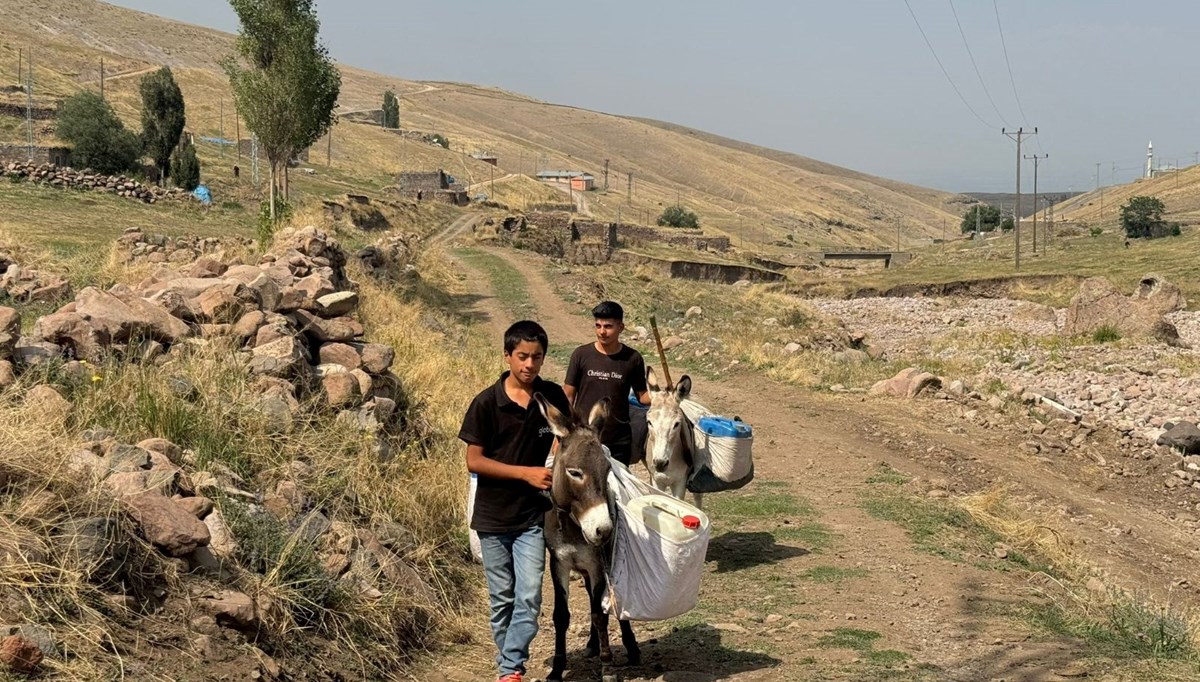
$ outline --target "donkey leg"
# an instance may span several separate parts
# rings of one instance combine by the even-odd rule
[[[598,636],[599,652],[603,675],[607,676],[607,666],[612,663],[613,658],[610,646],[608,627],[609,616],[603,611],[603,598],[607,590],[607,579],[601,575],[592,581],[590,593],[591,614],[593,626]]]
[[[696,507],[703,510],[703,493],[693,493],[694,502]]]
[[[567,636],[570,620],[568,593],[569,583],[569,571],[563,567],[551,551],[550,558],[550,566],[554,597],[553,620],[555,631],[555,650],[552,662],[552,668],[547,678],[547,682],[557,682],[562,680],[566,664]]]
[[[586,644],[584,654],[586,658],[595,658],[599,653],[599,634],[593,621],[589,627],[589,637]],[[592,581],[588,575],[583,574],[585,589],[590,598],[593,591]]]
[[[628,620],[619,620],[622,643],[626,650],[628,660],[626,665],[637,666],[641,664],[641,654],[639,645],[630,623]]]

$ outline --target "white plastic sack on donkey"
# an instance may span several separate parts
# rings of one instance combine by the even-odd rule
[[[694,608],[697,603],[710,533],[708,517],[699,509],[652,488],[640,480],[622,464],[610,458],[609,487],[615,512],[616,538],[610,574],[611,598],[605,607],[609,614],[624,620],[661,620],[676,617]]]

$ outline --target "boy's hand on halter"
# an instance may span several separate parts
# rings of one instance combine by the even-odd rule
[[[525,481],[535,488],[541,490],[549,490],[552,482],[552,470],[545,467],[528,467],[526,471]]]

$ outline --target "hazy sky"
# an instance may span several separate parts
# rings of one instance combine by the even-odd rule
[[[1051,156],[1041,164],[1040,187],[1061,190],[1095,187],[1097,161],[1101,185],[1128,181],[1140,175],[1149,139],[1164,164],[1193,164],[1200,149],[1194,69],[1200,61],[1200,3],[1187,0],[967,0],[907,0],[943,65],[976,117],[946,80],[903,0],[769,1],[658,0],[591,2],[465,0],[441,3],[370,0],[317,0],[323,38],[337,60],[409,79],[452,80],[497,86],[545,100],[613,113],[658,118],[887,177],[954,191],[1013,191],[1016,147],[1001,134],[1001,126],[1037,126],[1040,132],[1022,151]],[[237,18],[222,0],[115,0],[117,4],[234,32]],[[976,75],[952,10],[956,10],[980,73]],[[1032,189],[1032,163],[1027,161],[1022,180],[1026,191]],[[1000,36],[1001,25],[1012,75],[1011,81]]]

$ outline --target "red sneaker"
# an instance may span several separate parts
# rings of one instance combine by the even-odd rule
[[[517,672],[504,675],[498,678],[497,682],[523,682],[523,677],[522,673]]]

